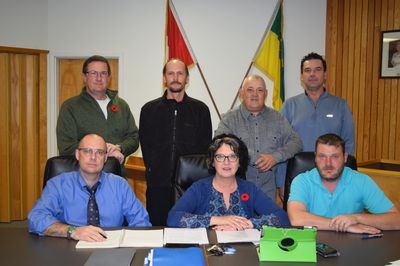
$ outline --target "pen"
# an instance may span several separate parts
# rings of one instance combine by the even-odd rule
[[[101,233],[99,233],[102,237],[103,235],[103,238],[107,239],[107,236],[105,234]]]
[[[371,239],[375,238],[379,238],[383,237],[383,233],[378,233],[380,234],[365,234],[360,238],[363,240]]]

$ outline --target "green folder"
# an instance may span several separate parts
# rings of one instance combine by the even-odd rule
[[[298,262],[317,262],[316,253],[316,238],[317,228],[281,228],[265,226],[263,228],[263,236],[260,241],[259,257],[260,261],[275,261]]]

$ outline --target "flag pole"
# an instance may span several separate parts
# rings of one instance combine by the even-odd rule
[[[253,64],[253,61],[252,61],[249,66],[245,74],[244,78],[243,78],[240,87],[239,85],[239,89],[238,89],[234,99],[230,108],[230,109],[234,109],[233,108],[239,96],[239,93],[242,85],[245,78],[246,77],[247,77]]]
[[[253,66],[255,59],[257,56],[259,52],[260,48],[261,48],[268,33],[271,30],[272,24],[279,10],[280,6],[283,1],[282,0],[278,0],[276,5],[272,16],[270,20],[264,33],[260,43],[259,44],[255,53],[242,81],[238,89],[235,97],[231,105],[230,109],[233,109],[239,95],[240,90],[243,82],[249,73],[252,66]]]
[[[221,120],[221,116],[219,112],[218,108],[216,104],[209,88],[202,71],[200,66],[198,62],[197,61],[196,59],[196,65],[199,70],[201,77],[204,83],[211,100],[217,114],[220,120]]]
[[[171,0],[167,0],[167,3],[169,3],[172,12],[174,16],[180,31],[191,56],[195,63],[200,73],[202,79],[215,110],[219,118],[220,119],[221,119],[221,115],[220,114],[217,106],[210,90],[197,59],[194,55],[192,48],[188,41],[186,34],[181,24],[179,17],[176,13],[176,10],[174,5],[172,1]]]

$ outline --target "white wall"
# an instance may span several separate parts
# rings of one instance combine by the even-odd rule
[[[39,49],[47,49],[48,45],[47,22],[47,8],[48,0],[0,0],[0,45],[4,46],[21,47]]]
[[[148,101],[160,96],[162,92],[162,77],[161,73],[164,57],[165,0],[118,0],[114,1],[102,0],[50,0],[0,0],[0,45],[27,47],[50,50],[49,59],[49,156],[57,154],[55,132],[56,117],[56,83],[54,79],[56,71],[55,58],[60,57],[89,56],[95,54],[120,58],[120,68],[119,85],[120,96],[127,100],[138,123],[141,106]],[[220,112],[224,113],[229,109],[246,71],[260,43],[276,4],[278,0],[174,0],[175,7],[195,55],[202,69]],[[326,0],[284,0],[285,79],[287,96],[292,96],[302,91],[299,81],[299,66],[301,57],[311,51],[315,51],[324,54],[326,5]],[[219,120],[197,69],[193,68],[190,75],[190,83],[187,89],[188,94],[207,103],[212,114],[214,130]],[[19,32],[18,36],[9,32]],[[270,82],[267,87],[273,87]],[[24,15],[21,20],[21,11]]]

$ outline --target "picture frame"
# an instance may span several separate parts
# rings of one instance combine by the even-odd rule
[[[381,59],[380,66],[380,78],[400,78],[400,28],[399,30],[383,31],[381,35],[381,54],[380,52]]]

